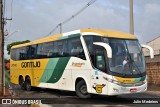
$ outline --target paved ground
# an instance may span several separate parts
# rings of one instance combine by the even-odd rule
[[[128,95],[121,95],[117,97],[112,97],[96,95],[93,95],[93,98],[89,99],[82,99],[78,98],[74,92],[70,92],[55,90],[47,89],[35,88],[34,87],[32,91],[25,91],[20,89],[19,86],[15,85],[17,86],[14,85],[13,89],[10,90],[10,92],[13,96],[15,98],[31,98],[42,99],[42,103],[44,101],[48,103],[48,104],[43,105],[39,105],[39,106],[44,107],[63,107],[61,106],[68,107],[82,107],[83,104],[83,107],[112,107],[116,106],[121,107],[128,107],[132,106],[139,107],[146,107],[150,106],[155,107],[159,107],[160,105],[160,104],[142,104],[133,104],[134,100],[136,101],[140,101],[144,100],[148,101],[150,100],[159,101],[159,103],[160,103],[160,92],[158,91],[149,91],[145,93],[134,94]],[[37,105],[29,105],[27,106],[26,104],[26,107],[37,107]],[[10,107],[9,105],[5,105],[5,107]],[[18,106],[12,105],[16,107]],[[157,99],[154,99],[155,98]]]

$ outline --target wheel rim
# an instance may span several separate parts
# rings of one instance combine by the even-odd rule
[[[87,95],[87,89],[86,85],[82,85],[80,88],[80,92],[85,95],[86,93]]]

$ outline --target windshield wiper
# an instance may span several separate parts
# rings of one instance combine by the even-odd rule
[[[132,58],[129,52],[129,50],[126,42],[125,40],[125,44],[128,51],[127,52],[127,58],[129,55],[129,60],[128,64],[129,62],[129,67],[132,72],[132,76],[133,74],[133,69],[130,67],[133,66],[133,64],[134,64],[140,74],[140,76],[142,76],[141,72],[135,62]]]
[[[142,75],[142,74],[135,62],[132,58],[130,54],[131,53],[128,53],[130,58],[129,57],[130,61],[128,62],[132,63],[132,66],[134,64],[138,71],[141,77]],[[132,75],[133,73],[133,69],[131,69],[132,71]]]

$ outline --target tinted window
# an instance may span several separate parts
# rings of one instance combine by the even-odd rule
[[[103,49],[97,49],[95,53],[95,59],[96,57],[95,61],[96,59],[95,67],[103,71],[107,70],[106,69],[105,61],[105,57]]]
[[[84,50],[83,50],[81,42],[79,37],[75,37],[77,38],[66,39],[68,40],[62,40],[51,42],[44,43],[32,45],[28,46],[15,49],[12,49],[11,56],[12,59],[17,60],[22,60],[33,59],[48,58],[65,57],[69,57],[71,56],[78,57],[82,59],[85,59]]]
[[[42,49],[42,44],[38,44],[37,49],[37,58],[42,58],[43,54]]]
[[[72,40],[71,38],[71,43],[69,47],[71,49],[70,54],[72,56],[78,57],[82,59],[85,59],[84,51],[81,43],[80,38],[73,38]]]
[[[63,56],[65,57],[69,56],[68,47],[68,41],[67,40],[63,40],[63,44],[62,48]]]
[[[16,60],[16,49],[12,49],[11,52],[11,58],[12,60]]]
[[[63,49],[62,51],[63,45],[63,41],[58,41],[57,45],[58,49],[58,57],[64,56],[63,55]]]
[[[37,45],[33,45],[31,46],[30,47],[30,56],[29,54],[30,58],[31,59],[33,59],[37,58]]]
[[[53,55],[53,49],[54,45],[53,42],[47,42],[49,43],[45,43],[42,45],[43,57],[44,58],[51,58]]]
[[[18,49],[19,53],[18,51],[19,57],[19,59],[22,60],[28,59],[29,54],[28,56],[29,52],[29,47],[22,47]],[[28,53],[27,54],[27,52],[28,52]]]
[[[85,35],[87,36],[84,36],[85,41],[90,55],[90,60],[91,58],[92,63],[94,66],[95,67],[96,67],[95,56],[95,51],[96,47],[95,49],[96,45],[92,44],[95,42],[102,42],[101,37],[99,36]]]
[[[18,51],[21,49],[16,49],[16,60],[19,60],[20,56],[20,52]]]
[[[57,46],[57,42],[56,40],[53,44],[53,57],[57,57],[58,55],[58,50]]]

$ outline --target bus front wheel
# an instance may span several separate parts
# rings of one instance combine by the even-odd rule
[[[25,86],[27,91],[30,91],[31,89],[31,82],[30,77],[27,77],[25,81]]]
[[[87,86],[84,80],[79,81],[76,85],[76,93],[78,97],[83,98],[90,98],[91,96],[92,95],[87,92]]]

